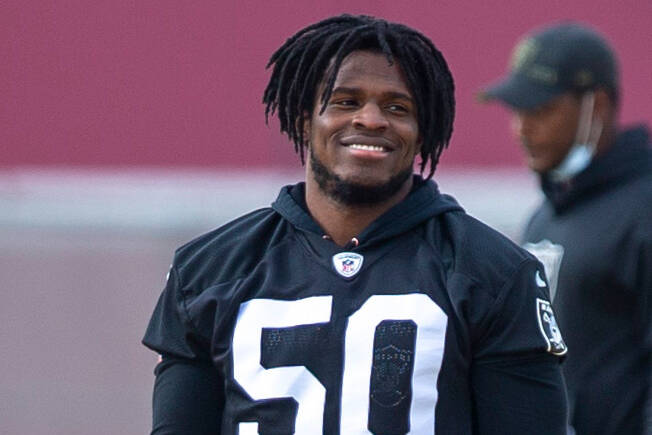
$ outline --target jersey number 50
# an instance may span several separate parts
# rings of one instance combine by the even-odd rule
[[[345,354],[342,384],[340,432],[344,434],[369,434],[370,396],[369,382],[373,375],[374,343],[377,328],[381,323],[389,321],[409,322],[415,331],[414,352],[411,363],[411,400],[407,403],[409,419],[405,432],[422,434],[435,433],[434,409],[437,399],[436,381],[441,366],[447,318],[444,312],[426,294],[414,293],[401,295],[376,295],[369,298],[360,309],[350,316],[345,335]],[[264,328],[285,328],[329,322],[331,314],[332,296],[319,296],[292,301],[254,299],[241,305],[233,337],[234,378],[254,400],[293,397],[299,404],[294,428],[297,435],[323,434],[323,414],[326,392],[324,387],[314,375],[303,366],[264,368],[261,364],[261,339]],[[240,423],[239,434],[257,434],[257,423]],[[380,400],[391,400],[391,393]]]

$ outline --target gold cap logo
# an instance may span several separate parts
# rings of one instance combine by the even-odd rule
[[[576,73],[574,82],[576,86],[582,87],[586,87],[592,85],[594,80],[593,79],[593,75],[591,71],[585,70],[581,70]]]
[[[520,70],[525,65],[532,61],[536,54],[538,50],[536,42],[531,38],[527,38],[520,41],[516,46],[513,51],[510,62],[510,68],[513,70]]]

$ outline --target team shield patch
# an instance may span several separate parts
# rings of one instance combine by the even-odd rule
[[[534,255],[543,264],[549,287],[551,301],[554,300],[556,294],[559,271],[564,253],[564,249],[563,246],[553,243],[549,240],[546,239],[536,243],[527,243],[522,246],[524,248]]]
[[[379,349],[374,349],[370,394],[371,399],[386,408],[396,406],[409,394],[413,352],[407,349],[400,349],[392,344]]]
[[[342,252],[333,256],[332,260],[334,268],[340,275],[346,278],[350,278],[356,275],[360,270],[362,266],[364,258],[362,255],[356,253],[350,252]]]
[[[538,297],[536,300],[537,308],[537,319],[540,330],[547,344],[547,351],[555,355],[563,355],[567,352],[567,348],[557,324],[552,308],[551,303]]]

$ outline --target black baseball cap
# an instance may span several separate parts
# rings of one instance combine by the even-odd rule
[[[594,30],[586,26],[573,22],[565,22],[530,33],[522,38],[514,49],[511,57],[509,74],[501,81],[480,92],[479,98],[484,101],[497,99],[515,109],[530,109],[535,108],[566,92],[582,93],[586,91],[602,87],[608,89],[615,97],[618,93],[618,68],[614,53],[604,38]]]

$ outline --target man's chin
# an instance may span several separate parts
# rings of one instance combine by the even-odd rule
[[[543,164],[540,162],[529,162],[528,166],[531,171],[539,175],[541,175],[545,174],[549,172],[554,168],[549,165],[545,164]]]
[[[384,180],[373,177],[374,173],[367,176],[363,174],[339,175],[333,172],[320,161],[311,150],[310,155],[310,166],[314,179],[323,193],[337,202],[349,206],[367,206],[386,202],[399,192],[410,178],[413,170],[411,165],[402,171]]]
[[[321,190],[328,196],[340,203],[349,206],[365,206],[378,204],[389,200],[400,191],[412,174],[412,167],[386,180],[381,180],[355,177],[347,178],[341,178],[337,176],[330,177],[327,179],[320,179],[316,178]]]
[[[541,160],[531,156],[532,155],[526,155],[526,160],[525,162],[528,168],[532,171],[538,174],[542,174],[542,173],[546,172],[545,168],[542,161]]]
[[[391,182],[391,178],[381,179],[369,177],[353,176],[345,176],[337,175],[339,182],[353,186],[360,189],[377,189]]]

